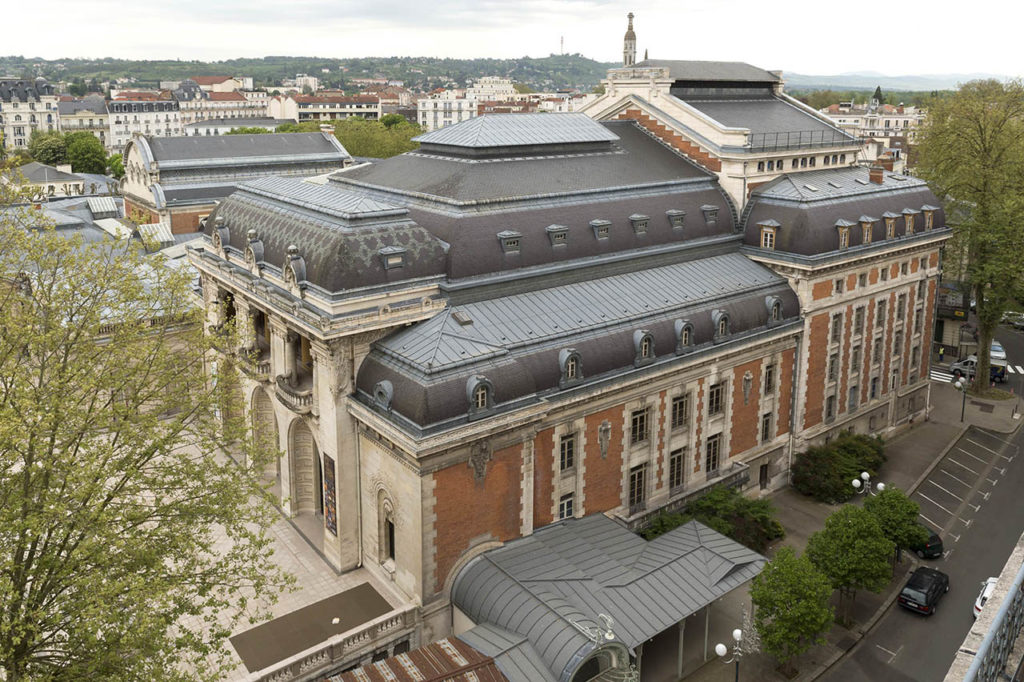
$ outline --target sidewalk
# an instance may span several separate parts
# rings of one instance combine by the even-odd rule
[[[968,396],[965,404],[961,393],[955,387],[932,382],[930,418],[913,425],[886,443],[887,462],[882,466],[878,479],[909,494],[915,490],[945,453],[970,425],[1004,433],[1014,432],[1019,426],[1020,414],[1019,398],[1005,401],[981,401]],[[793,679],[802,682],[816,679],[823,674],[861,639],[894,601],[908,574],[918,564],[912,554],[905,552],[889,587],[879,595],[858,590],[853,607],[853,624],[850,629],[835,624],[826,636],[827,644],[813,648],[795,661],[799,674]],[[825,518],[839,507],[816,502],[787,487],[772,496],[778,519],[787,532],[782,544],[793,547],[802,553],[810,536],[823,527]],[[762,653],[744,655],[741,664],[741,679],[785,682],[786,678],[777,672],[775,660]],[[686,678],[687,682],[726,682],[734,677],[734,668],[712,659]],[[750,608],[749,591],[740,589],[734,599]],[[723,603],[723,616],[736,610],[735,605],[727,609]],[[961,407],[964,411],[964,423],[960,422]]]

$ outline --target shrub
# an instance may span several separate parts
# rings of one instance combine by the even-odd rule
[[[784,535],[784,529],[774,518],[774,508],[768,500],[747,498],[734,488],[718,486],[705,495],[687,504],[681,512],[659,514],[641,534],[649,540],[692,520],[696,520],[757,552],[764,552],[771,541]]]
[[[827,445],[812,447],[795,457],[792,469],[792,485],[801,493],[823,502],[837,504],[849,499],[855,494],[851,481],[865,471],[875,476],[885,459],[882,440],[876,437],[856,434],[844,433]]]

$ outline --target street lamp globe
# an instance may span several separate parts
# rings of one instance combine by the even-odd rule
[[[886,487],[884,483],[881,482],[876,485],[876,490],[880,493],[884,491]]]
[[[865,471],[861,473],[860,477],[865,483],[869,481],[871,475],[867,472]]]
[[[852,480],[852,485],[855,489],[859,491],[861,488],[862,484],[860,478],[856,478]]]
[[[733,630],[732,635],[734,639],[737,643],[741,641],[742,637],[742,631],[738,628]]]
[[[727,655],[728,651],[727,646],[721,643],[715,644],[715,652],[719,657],[723,657]]]

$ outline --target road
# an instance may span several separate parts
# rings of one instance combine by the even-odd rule
[[[1024,437],[1020,432],[1009,441],[1007,436],[972,428],[955,444],[913,495],[928,523],[941,531],[945,552],[944,557],[924,563],[947,573],[950,578],[950,590],[939,603],[934,616],[923,616],[904,609],[893,603],[869,634],[858,643],[848,656],[821,678],[829,682],[921,681],[930,682],[943,679],[959,647],[973,622],[972,608],[982,582],[986,577],[998,575],[1024,527],[1024,506],[1019,503],[1019,492],[1024,484],[1024,455],[1019,453]],[[1024,359],[1024,341],[1021,337],[1022,352],[1016,356]]]

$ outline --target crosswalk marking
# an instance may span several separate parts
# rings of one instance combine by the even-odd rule
[[[1013,365],[1007,365],[1007,371],[1012,374],[1017,373]]]
[[[944,383],[950,383],[954,378],[952,374],[936,369],[931,369],[929,375],[931,380],[932,380]]]
[[[1014,367],[1016,367],[1016,371],[1019,373],[1024,374],[1024,367],[1018,365]]]

